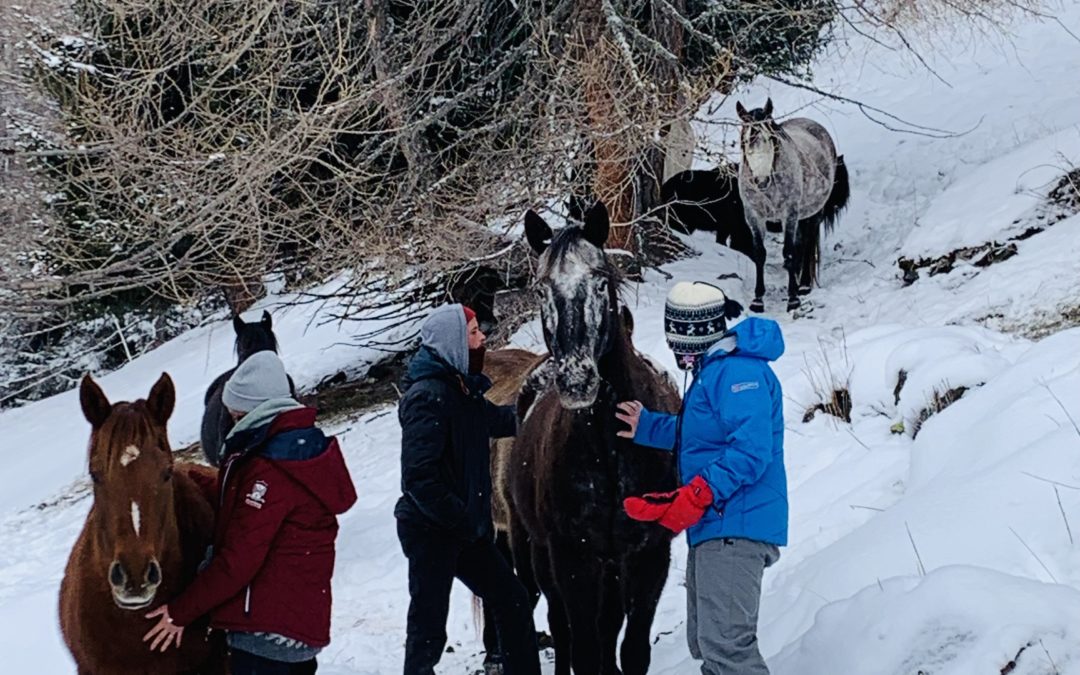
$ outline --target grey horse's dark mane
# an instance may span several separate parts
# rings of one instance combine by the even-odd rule
[[[773,118],[765,116],[762,107],[749,111],[754,124],[764,127],[773,150],[774,157],[779,152],[778,141],[786,139],[790,140],[789,134],[784,130],[782,125]],[[748,133],[746,138],[741,139],[744,147],[750,140]],[[749,130],[754,127],[748,127]]]

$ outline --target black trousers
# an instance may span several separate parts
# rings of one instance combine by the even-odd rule
[[[461,581],[490,608],[494,617],[504,655],[504,672],[508,675],[540,675],[539,655],[536,643],[531,603],[526,591],[492,541],[463,542],[438,531],[398,521],[398,533],[402,548],[409,562],[409,587],[411,599],[408,613],[404,675],[432,675],[447,642],[446,627],[452,583],[455,577]]]
[[[291,663],[272,660],[239,650],[231,650],[229,658],[230,675],[312,675],[316,673],[317,663],[315,659],[297,663]]]

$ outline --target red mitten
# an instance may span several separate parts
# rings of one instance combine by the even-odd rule
[[[624,509],[630,518],[641,521],[655,521],[677,534],[699,521],[713,500],[712,492],[705,480],[700,476],[695,476],[689,483],[672,492],[662,493],[649,493],[639,497],[629,497],[624,500]]]

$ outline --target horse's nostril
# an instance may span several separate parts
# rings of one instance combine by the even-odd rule
[[[159,585],[161,581],[161,573],[160,568],[156,560],[151,560],[148,565],[146,575],[146,581],[148,585],[155,586]]]
[[[110,584],[115,587],[122,587],[126,582],[127,577],[122,567],[118,561],[114,561],[110,566],[109,575]]]

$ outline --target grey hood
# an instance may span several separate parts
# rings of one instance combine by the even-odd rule
[[[452,304],[439,307],[430,313],[420,329],[422,344],[435,352],[460,374],[468,373],[469,363],[467,327],[464,309],[461,304]]]

